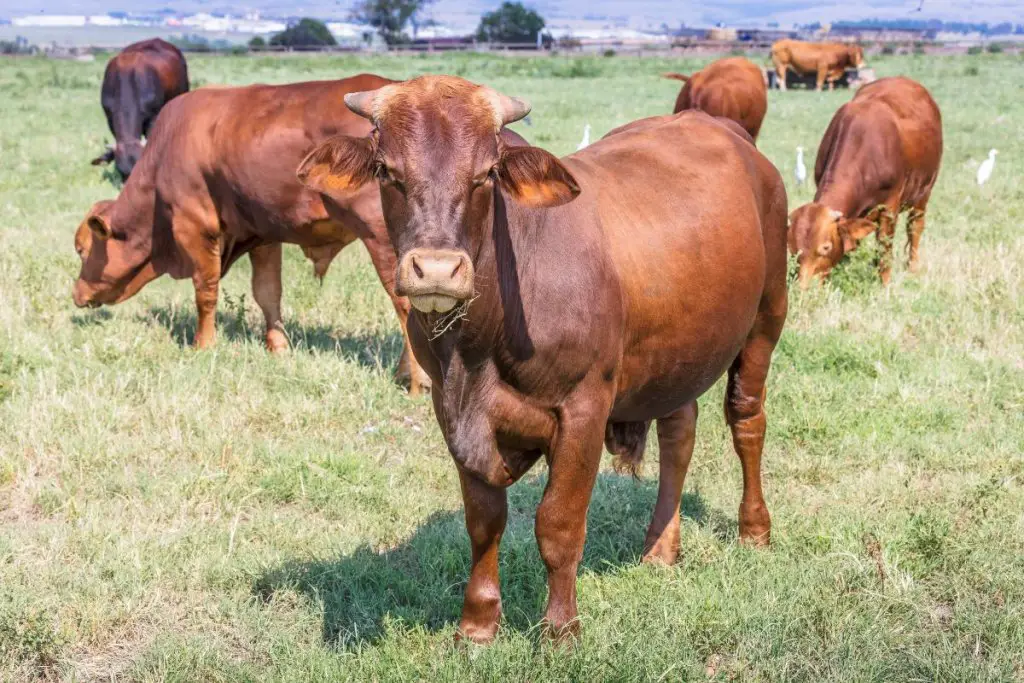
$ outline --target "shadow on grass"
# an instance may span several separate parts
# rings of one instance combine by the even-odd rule
[[[105,308],[98,308],[85,311],[86,312],[73,314],[70,319],[73,325],[80,327],[89,327],[101,325],[113,318],[111,311]]]
[[[470,566],[469,546],[462,510],[433,513],[406,541],[382,553],[367,545],[337,559],[289,562],[264,574],[254,583],[253,593],[266,604],[281,590],[296,590],[320,605],[323,615],[322,640],[340,648],[376,643],[384,637],[390,623],[438,631],[458,621]],[[583,572],[607,574],[637,563],[656,497],[657,479],[639,481],[605,472],[599,476],[588,515],[588,534],[582,565]],[[527,632],[541,619],[547,594],[545,569],[538,552],[533,531],[534,514],[547,478],[539,475],[525,479],[509,489],[509,524],[502,540],[500,565],[504,614],[503,627]],[[699,493],[687,493],[683,499],[683,516],[692,519],[724,541],[736,538],[736,521],[717,511],[708,509]]]
[[[340,353],[343,357],[350,358],[363,367],[393,370],[397,365],[403,349],[404,341],[399,331],[383,334],[369,333],[343,334],[333,327],[321,325],[306,325],[285,321],[284,327],[293,351]],[[195,311],[169,306],[150,307],[148,316],[142,316],[142,320],[157,323],[166,328],[174,341],[184,347],[193,345],[197,324]],[[249,325],[244,315],[218,312],[216,316],[217,335],[219,339],[231,342],[250,342],[263,345],[264,332]]]

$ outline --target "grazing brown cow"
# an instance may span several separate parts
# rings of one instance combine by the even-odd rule
[[[551,589],[545,619],[552,636],[577,631],[576,575],[584,544],[587,510],[605,443],[627,469],[639,466],[650,421],[658,420],[661,483],[643,554],[646,560],[673,563],[679,548],[679,502],[693,446],[698,397],[728,370],[726,414],[743,470],[744,486],[739,518],[741,539],[763,545],[769,541],[770,521],[761,490],[760,465],[766,423],[763,408],[766,375],[786,315],[786,196],[780,175],[735,123],[692,112],[646,120],[624,128],[562,161],[538,148],[509,148],[498,134],[502,126],[527,116],[528,104],[455,77],[432,76],[345,97],[347,106],[376,124],[371,138],[337,136],[318,146],[302,164],[298,175],[314,189],[338,192],[379,185],[386,224],[398,259],[397,291],[410,297],[409,339],[434,382],[433,401],[439,425],[459,472],[473,561],[459,630],[460,637],[486,642],[495,636],[501,612],[497,551],[507,518],[506,489],[544,455],[551,471],[536,518],[536,535]]]
[[[918,266],[920,240],[924,229],[927,204],[938,175],[943,149],[941,114],[934,100],[923,86],[908,78],[883,78],[862,87],[851,101],[840,108],[832,119],[819,148],[815,168],[816,193],[814,201],[795,210],[790,217],[789,248],[799,259],[801,284],[806,285],[813,277],[825,277],[844,255],[854,249],[864,237],[874,231],[883,250],[880,260],[880,278],[886,285],[890,280],[892,243],[898,213],[910,210],[907,227],[909,266],[914,271]]]
[[[83,263],[74,290],[74,302],[81,307],[120,303],[135,294],[148,282],[165,273],[175,278],[191,278],[195,286],[198,320],[195,341],[197,347],[209,347],[215,339],[215,314],[220,280],[235,260],[248,252],[252,266],[253,297],[266,318],[266,344],[273,351],[288,348],[280,314],[282,243],[301,244],[321,277],[334,254],[357,238],[362,240],[405,328],[409,301],[394,294],[395,260],[381,213],[379,193],[371,188],[326,199],[299,183],[293,170],[314,145],[340,132],[360,136],[370,133],[370,123],[354,114],[339,115],[337,110],[344,94],[388,85],[392,81],[371,75],[362,75],[347,79],[286,85],[199,89],[169,102],[157,122],[140,162],[116,200],[96,203],[79,226],[74,243]],[[409,373],[414,395],[430,382],[412,356],[407,343],[399,374]]]
[[[151,39],[131,44],[110,60],[106,67],[101,93],[101,103],[115,141],[114,147],[92,161],[93,165],[108,163],[112,160],[123,179],[128,177],[141,156],[143,146],[142,137],[146,136],[161,109],[172,99],[190,90],[185,58],[177,47],[161,39]]]
[[[767,109],[767,92],[764,75],[760,67],[741,56],[715,61],[700,71],[689,76],[676,73],[666,73],[664,77],[683,81],[685,84],[679,94],[674,109],[675,113],[691,109],[701,110],[713,116],[724,117],[734,120],[756,140]]]
[[[865,65],[863,48],[855,44],[833,43],[813,43],[795,40],[785,39],[774,43],[771,50],[771,58],[777,71],[779,88],[786,91],[786,70],[791,69],[798,74],[817,74],[816,89],[821,91],[827,80],[833,89],[835,83],[844,73],[847,68],[859,68]]]

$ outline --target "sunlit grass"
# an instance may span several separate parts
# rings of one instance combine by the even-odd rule
[[[88,205],[115,192],[90,161],[109,137],[98,101],[102,65],[13,59],[0,68],[0,644],[0,679],[353,680],[850,680],[1020,680],[1024,673],[1024,201],[1024,62],[1016,55],[967,57],[888,57],[873,63],[880,75],[907,74],[929,86],[943,110],[947,147],[923,242],[924,271],[912,276],[898,263],[889,289],[878,286],[869,239],[824,287],[792,292],[788,328],[777,351],[768,393],[769,428],[764,467],[775,544],[769,552],[748,551],[735,544],[740,473],[721,414],[721,385],[703,400],[696,450],[684,502],[682,559],[668,570],[636,565],[655,494],[658,453],[651,447],[641,482],[603,472],[595,494],[580,590],[583,641],[571,652],[552,650],[537,637],[546,584],[531,525],[545,477],[542,468],[514,489],[502,563],[506,621],[493,648],[459,650],[451,642],[469,562],[457,480],[427,402],[411,400],[390,382],[401,344],[393,313],[361,246],[342,253],[321,288],[296,248],[285,249],[285,317],[295,350],[281,359],[267,356],[244,262],[223,283],[218,348],[202,354],[186,348],[196,325],[190,283],[160,280],[120,307],[88,312],[73,308],[69,288],[78,269],[71,236]],[[588,122],[597,136],[626,121],[671,110],[678,86],[658,74],[699,68],[693,60],[594,58],[192,57],[190,71],[199,83],[222,84],[333,78],[370,70],[393,78],[442,71],[481,81],[533,102],[532,126],[518,125],[525,137],[562,155],[574,150]],[[851,93],[773,92],[759,144],[791,184],[796,145],[814,150],[833,112]],[[991,146],[1001,149],[993,181],[979,190],[973,174]],[[791,207],[809,201],[814,190],[791,187]]]

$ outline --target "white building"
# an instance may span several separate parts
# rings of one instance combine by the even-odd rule
[[[79,15],[38,15],[36,16],[16,17],[11,20],[14,26],[29,27],[84,27],[87,22],[87,17]]]

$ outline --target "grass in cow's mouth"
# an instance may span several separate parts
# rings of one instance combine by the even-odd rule
[[[768,388],[765,490],[774,522],[772,550],[751,551],[735,543],[741,474],[721,412],[721,383],[702,400],[696,448],[683,502],[682,559],[672,568],[637,565],[658,483],[655,439],[637,483],[604,467],[594,494],[579,590],[583,637],[574,651],[555,651],[538,638],[546,583],[533,535],[533,514],[546,480],[542,464],[510,490],[510,522],[501,553],[505,622],[495,646],[457,649],[452,642],[469,561],[458,481],[428,402],[410,400],[391,380],[402,346],[395,315],[362,248],[345,249],[320,287],[297,248],[285,248],[284,315],[294,350],[277,358],[266,354],[245,258],[223,281],[219,346],[207,353],[186,348],[196,326],[192,283],[159,280],[125,304],[88,313],[74,308],[69,289],[79,267],[72,234],[90,204],[115,192],[90,160],[109,134],[97,99],[104,65],[21,58],[0,73],[0,462],[0,680],[58,679],[205,680],[1021,680],[1024,675],[1024,254],[1024,139],[1019,135],[1024,75],[1018,55],[871,58],[880,76],[904,73],[928,85],[943,110],[947,146],[922,245],[923,272],[905,273],[901,227],[892,286],[880,288],[868,239],[823,286],[791,291],[789,322],[777,351]],[[532,124],[516,130],[560,155],[574,151],[587,122],[598,136],[627,120],[670,111],[680,84],[659,78],[662,71],[694,71],[697,61],[600,57],[573,61],[491,56],[264,56],[250,57],[190,56],[193,76],[212,83],[282,82],[375,72],[398,78],[428,72],[458,73],[533,102]],[[759,145],[791,183],[796,146],[806,147],[808,165],[834,111],[851,93],[773,92]],[[993,179],[979,192],[973,177],[993,145],[1001,151]],[[806,187],[791,196],[791,209],[814,196]]]

